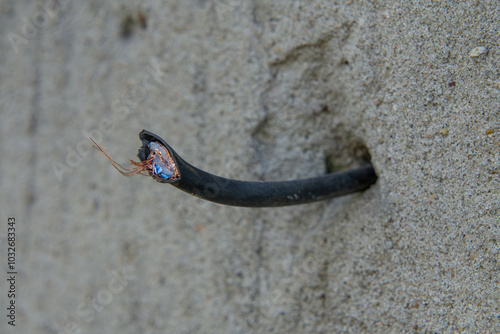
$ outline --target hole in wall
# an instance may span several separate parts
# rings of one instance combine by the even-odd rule
[[[333,148],[325,152],[325,167],[327,172],[330,173],[342,171],[353,168],[359,167],[367,164],[371,164],[371,156],[367,147],[361,139],[353,137],[345,136],[348,138],[337,138]]]
[[[128,14],[124,16],[121,22],[120,27],[120,37],[123,39],[129,39],[134,33],[136,29],[136,26],[141,27],[144,31],[147,27],[147,16],[143,11],[139,11],[134,14]]]

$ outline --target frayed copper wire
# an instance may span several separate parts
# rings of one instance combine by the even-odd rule
[[[111,156],[108,150],[103,146],[97,143],[91,138],[88,139],[93,143],[92,147],[93,147],[105,155],[105,156],[115,169],[119,171],[122,175],[126,176],[141,175],[146,176],[150,176],[148,171],[151,171],[151,164],[153,157],[148,158],[146,161],[140,162],[136,162],[130,159],[130,163],[137,167],[131,168],[126,168],[116,162]]]

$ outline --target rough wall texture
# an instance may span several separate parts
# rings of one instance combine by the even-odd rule
[[[0,280],[1,333],[396,333],[500,332],[499,201],[500,145],[499,1],[346,1],[206,0],[121,2],[117,1],[8,1],[0,2],[1,223],[1,278],[7,271],[7,217],[16,217],[17,314],[15,329],[6,323],[7,282]],[[360,143],[367,146],[380,180],[366,192],[318,204],[276,209],[252,209],[225,207],[197,200],[175,189],[143,177],[125,178],[117,173],[102,156],[89,150],[86,138],[91,135],[108,148],[119,162],[134,157],[140,143],[136,135],[143,127],[164,137],[185,159],[214,173],[246,180],[277,180],[319,175],[326,171],[326,162],[346,167]]]

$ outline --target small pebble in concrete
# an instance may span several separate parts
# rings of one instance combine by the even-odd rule
[[[486,47],[480,46],[481,47],[476,47],[472,49],[469,53],[469,56],[473,58],[478,57],[479,57],[486,54],[488,50],[487,49]]]

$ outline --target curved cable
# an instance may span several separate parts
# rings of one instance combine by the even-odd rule
[[[246,207],[276,207],[309,203],[349,194],[365,190],[375,183],[377,179],[373,166],[369,165],[346,171],[327,174],[322,176],[288,181],[266,182],[252,182],[229,179],[214,175],[204,171],[190,164],[181,158],[162,138],[146,130],[142,130],[139,135],[143,145],[139,150],[138,156],[143,165],[152,165],[148,170],[150,176],[160,183],[168,183],[177,188],[196,197],[217,203],[226,205]],[[164,146],[170,156],[173,160],[170,165],[171,171],[167,177],[159,173],[152,157],[152,149],[158,146],[150,143],[158,143]],[[163,169],[169,165],[164,162]]]

